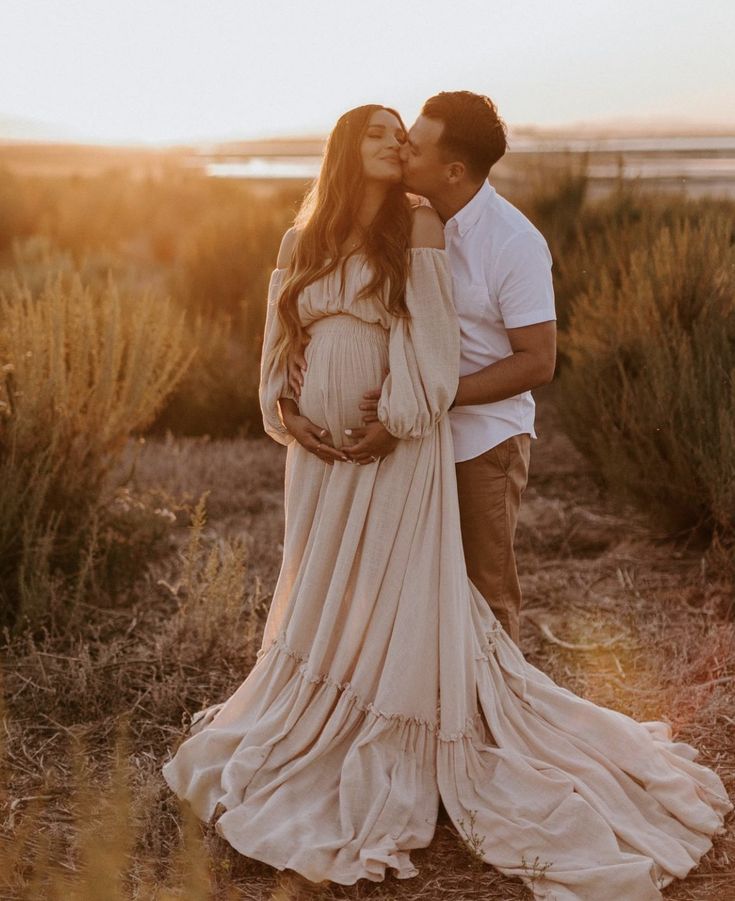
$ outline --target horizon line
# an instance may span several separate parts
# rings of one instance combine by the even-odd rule
[[[175,150],[208,145],[322,142],[327,138],[329,132],[307,131],[296,133],[281,131],[251,135],[194,136],[178,139],[103,138],[71,133],[67,127],[19,117],[0,115],[0,143],[57,145],[159,150]],[[680,137],[695,137],[735,135],[735,119],[729,122],[717,119],[703,120],[688,118],[630,116],[632,117],[610,117],[598,120],[582,120],[554,123],[506,122],[509,135],[533,135],[541,138],[563,136],[569,138],[577,131],[581,136]]]

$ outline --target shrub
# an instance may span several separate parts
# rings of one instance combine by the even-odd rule
[[[173,166],[164,170],[160,178],[139,178],[131,171],[110,171],[92,175],[48,178],[0,172],[0,261],[0,290],[11,288],[14,276],[21,277],[36,295],[43,287],[49,272],[82,272],[85,282],[103,280],[110,270],[118,287],[133,293],[152,287],[170,294],[174,305],[187,313],[188,340],[197,351],[187,376],[161,410],[154,428],[186,434],[232,435],[261,423],[257,399],[257,376],[263,329],[267,281],[275,260],[280,237],[291,223],[303,185],[275,186],[211,178]]]
[[[262,422],[258,398],[259,360],[263,326],[254,326],[251,332],[223,315],[209,319],[201,315],[187,321],[187,342],[195,351],[187,371],[153,423],[152,430],[157,433],[169,431],[178,435],[207,435],[219,437],[233,437],[254,427],[259,434]],[[253,304],[250,311],[254,319],[256,313],[265,318],[265,298],[259,305]]]
[[[288,195],[260,198],[241,186],[225,193],[226,202],[208,211],[201,221],[193,225],[181,251],[172,279],[172,293],[188,312],[188,328],[197,353],[187,374],[155,423],[156,430],[168,429],[180,434],[195,435],[232,436],[253,426],[259,430],[261,421],[257,392],[268,280],[275,262],[279,241],[293,217]],[[221,192],[228,186],[217,186]]]
[[[149,292],[122,297],[112,280],[84,284],[80,277],[59,274],[49,281],[37,297],[20,281],[0,294],[0,365],[3,379],[0,396],[0,588],[6,620],[19,613],[32,619],[44,611],[56,570],[69,575],[87,568],[91,555],[97,553],[109,473],[130,434],[147,426],[183,373],[186,364],[181,316],[165,301]]]
[[[7,250],[16,238],[30,234],[32,227],[29,214],[27,201],[22,184],[5,169],[0,169],[0,254]]]
[[[275,263],[280,238],[291,223],[293,214],[288,205],[275,199],[260,199],[239,189],[228,192],[226,204],[214,205],[202,213],[198,221],[191,224],[181,249],[173,283],[174,293],[191,312],[209,317],[224,314],[237,321],[247,319],[248,307],[253,304],[262,309],[270,273]]]
[[[636,249],[651,246],[663,228],[677,229],[687,223],[695,224],[710,216],[732,217],[732,201],[704,197],[696,201],[681,194],[647,190],[641,182],[618,179],[607,193],[593,199],[589,198],[590,187],[586,158],[576,162],[573,156],[556,166],[545,165],[529,170],[525,188],[515,200],[548,240],[554,263],[553,271],[557,316],[560,329],[567,329],[572,305],[581,292],[596,290],[603,271],[617,287],[627,269],[631,255]]]
[[[570,159],[563,159],[558,168],[541,165],[529,167],[523,188],[513,200],[539,229],[547,241],[553,260],[553,274],[557,315],[560,326],[566,325],[569,294],[574,292],[574,287],[569,288],[569,270],[575,272],[580,236],[585,233],[582,225],[589,185],[586,157],[577,165]]]
[[[731,538],[735,535],[735,248],[731,218],[714,210],[695,224],[685,220],[662,228],[651,244],[641,244],[597,272],[591,284],[574,302],[568,331],[561,337],[568,364],[561,377],[562,407],[566,429],[578,447],[591,459],[606,483],[650,512],[662,525],[677,530],[698,530]]]
[[[166,636],[162,636],[162,643],[171,642],[170,653],[163,655],[171,660],[182,656],[182,649],[186,647],[191,662],[199,662],[211,659],[212,654],[223,651],[227,643],[225,637],[233,637],[237,655],[241,656],[245,648],[251,649],[256,621],[250,603],[246,602],[245,551],[241,544],[221,542],[208,548],[202,538],[206,520],[204,499],[201,499],[193,513],[188,545],[182,557],[182,576],[174,591],[178,601],[178,607]]]

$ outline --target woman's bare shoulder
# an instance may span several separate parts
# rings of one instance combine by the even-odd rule
[[[413,222],[411,238],[411,246],[444,249],[445,245],[443,224],[435,210],[426,204],[413,208]]]
[[[280,269],[288,268],[294,251],[300,236],[301,230],[294,226],[287,230],[282,239],[278,254],[276,266]]]

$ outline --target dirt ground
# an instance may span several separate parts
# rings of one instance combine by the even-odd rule
[[[138,829],[126,891],[134,898],[217,898],[282,901],[300,898],[483,901],[515,901],[532,897],[525,887],[475,860],[444,816],[430,847],[412,855],[420,874],[411,880],[309,888],[301,881],[239,856],[208,827],[195,826],[206,850],[207,893],[180,886],[173,895],[171,862],[181,839],[181,814],[160,777],[160,764],[181,736],[181,713],[222,697],[240,682],[257,643],[257,631],[250,636],[247,652],[216,635],[206,653],[178,650],[175,665],[165,656],[176,608],[177,547],[152,568],[144,586],[131,595],[129,606],[99,617],[91,610],[76,639],[11,640],[2,651],[7,714],[5,733],[7,794],[0,801],[1,836],[7,841],[24,832],[25,849],[37,851],[44,834],[69,874],[80,867],[72,835],[80,806],[69,794],[71,739],[84,741],[91,750],[90,779],[96,778],[110,762],[110,738],[121,715],[129,714],[133,817]],[[657,533],[637,514],[613,501],[595,483],[592,472],[561,431],[552,388],[539,392],[538,435],[516,540],[525,601],[521,647],[530,660],[572,691],[643,720],[664,719],[671,723],[680,739],[694,744],[735,795],[735,634],[732,589],[719,574],[711,555]],[[266,439],[230,442],[165,440],[148,442],[137,459],[134,488],[162,487],[173,497],[194,499],[207,490],[209,518],[203,538],[211,547],[236,541],[244,557],[249,610],[261,622],[277,572],[281,550],[283,452]],[[735,894],[735,823],[731,817],[726,831],[694,874],[663,892],[671,901],[733,901]],[[15,860],[15,875],[0,881],[1,898],[32,898],[28,871]],[[32,822],[30,798],[44,799]],[[36,837],[26,835],[30,822],[37,823]]]

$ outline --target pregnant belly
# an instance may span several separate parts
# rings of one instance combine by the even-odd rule
[[[338,314],[315,321],[308,329],[311,339],[306,349],[307,368],[299,402],[300,412],[316,424],[328,429],[336,447],[347,446],[355,441],[343,433],[346,428],[362,427],[363,412],[358,409],[364,392],[381,386],[388,363],[388,333],[379,323],[371,324],[346,314]]]

